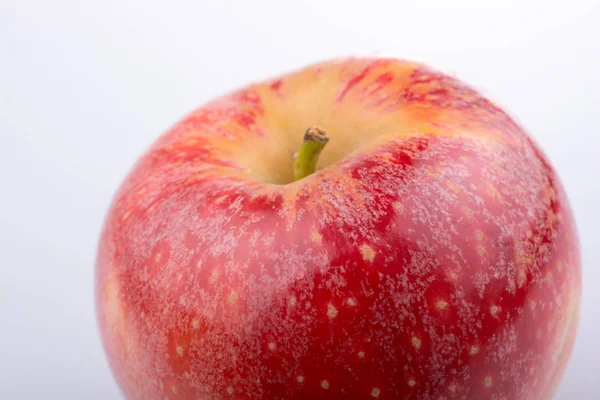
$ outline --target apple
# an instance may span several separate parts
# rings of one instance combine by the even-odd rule
[[[421,64],[399,60],[354,58],[323,62],[266,82],[254,84],[211,102],[188,115],[154,143],[122,184],[108,213],[99,246],[96,273],[97,314],[104,345],[113,373],[127,399],[505,399],[549,399],[557,386],[574,343],[580,298],[580,256],[574,219],[560,180],[542,151],[508,115],[469,86]]]

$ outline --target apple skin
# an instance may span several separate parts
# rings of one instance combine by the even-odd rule
[[[198,108],[162,136],[137,163],[114,198],[101,236],[96,269],[97,314],[105,349],[117,382],[127,399],[505,399],[551,399],[567,362],[575,338],[580,297],[580,256],[574,219],[558,176],[537,146],[508,115],[465,84],[422,65],[400,60],[351,58],[324,62],[264,83],[255,84]],[[291,163],[305,129],[317,123],[331,137],[319,160],[317,172],[293,183]]]

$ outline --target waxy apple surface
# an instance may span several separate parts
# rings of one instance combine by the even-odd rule
[[[419,64],[389,59],[345,59],[321,63],[264,83],[255,84],[198,108],[162,136],[138,162],[119,190],[107,217],[99,248],[96,283],[98,317],[106,352],[119,385],[128,399],[496,399],[550,399],[565,367],[575,337],[580,293],[580,258],[574,220],[559,178],[537,146],[509,116],[464,83]],[[294,182],[292,162],[307,127],[320,125],[331,139],[320,156],[315,173]]]

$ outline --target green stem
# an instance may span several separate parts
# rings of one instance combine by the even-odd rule
[[[329,139],[323,129],[314,125],[306,130],[303,142],[298,152],[296,153],[293,167],[295,180],[301,179],[315,172],[319,155],[327,143]]]

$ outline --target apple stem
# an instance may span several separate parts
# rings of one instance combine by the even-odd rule
[[[295,180],[301,179],[315,172],[319,155],[329,140],[325,131],[321,127],[313,126],[307,129],[305,133],[303,142],[298,152],[294,156],[294,162],[293,167]]]

